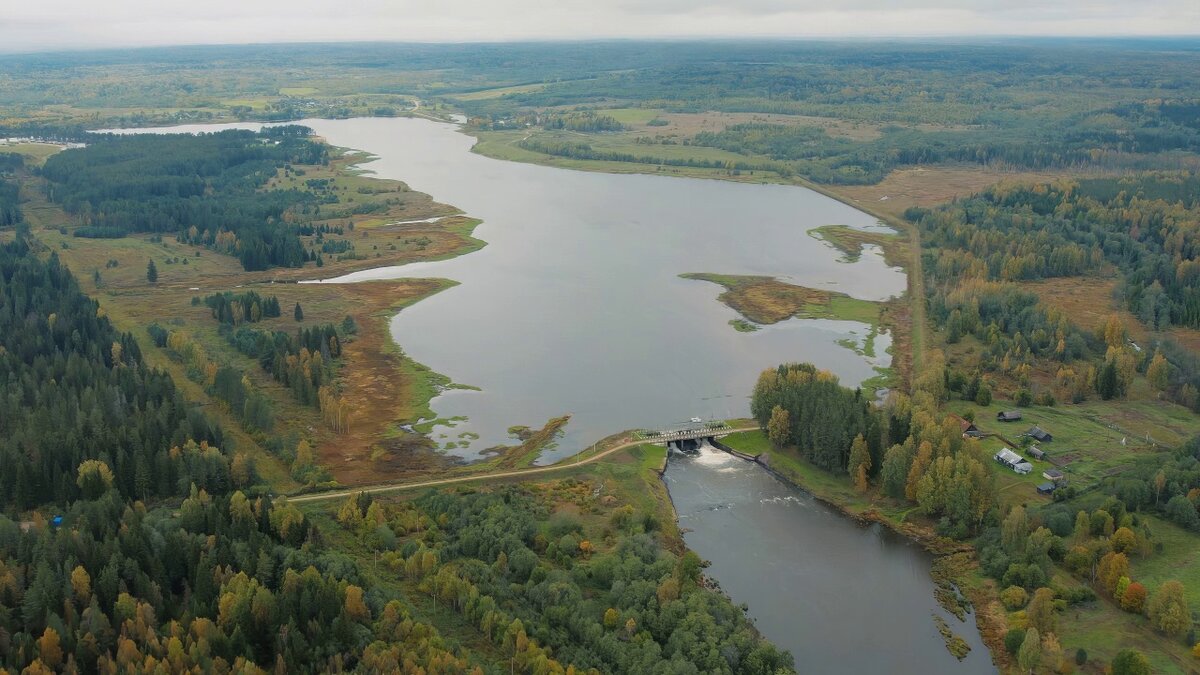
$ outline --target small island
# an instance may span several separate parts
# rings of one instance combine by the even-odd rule
[[[853,320],[873,325],[879,320],[879,303],[853,298],[843,293],[789,284],[773,277],[761,276],[727,275],[708,273],[688,273],[679,275],[683,278],[706,281],[723,286],[726,290],[718,296],[719,300],[743,316],[730,322],[736,329],[746,331],[792,318]]]

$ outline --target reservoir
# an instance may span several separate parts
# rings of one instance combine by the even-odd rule
[[[835,290],[868,300],[884,300],[904,291],[904,272],[885,265],[878,251],[869,251],[856,263],[839,262],[840,253],[807,232],[826,223],[877,229],[876,219],[839,202],[803,188],[648,175],[583,172],[496,160],[469,152],[475,140],[452,125],[425,120],[379,118],[303,121],[334,145],[366,150],[379,157],[364,166],[381,177],[398,179],[483,221],[474,235],[488,242],[483,250],[456,259],[363,271],[337,281],[420,276],[451,278],[461,284],[404,310],[392,322],[393,337],[410,357],[457,382],[477,389],[449,389],[433,401],[434,412],[445,422],[430,435],[449,452],[470,460],[487,448],[516,442],[507,431],[513,424],[539,428],[554,416],[573,416],[556,448],[543,453],[540,463],[552,462],[621,429],[682,424],[693,417],[722,418],[748,416],[748,396],[760,371],[786,361],[810,361],[835,372],[851,387],[874,374],[876,365],[887,365],[888,335],[878,337],[874,360],[838,343],[866,338],[868,327],[855,321],[789,320],[748,334],[735,331],[728,323],[738,315],[717,301],[720,286],[678,277],[689,272],[775,276],[795,284]]]

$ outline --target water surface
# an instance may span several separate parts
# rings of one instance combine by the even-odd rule
[[[395,340],[410,357],[455,381],[479,390],[450,389],[431,404],[441,421],[431,435],[447,452],[471,460],[489,447],[514,443],[510,426],[540,427],[552,418],[569,414],[572,418],[556,448],[545,451],[539,463],[551,462],[615,432],[632,428],[662,428],[686,423],[691,417],[726,418],[748,415],[748,397],[758,373],[783,361],[810,361],[837,373],[847,385],[856,385],[888,364],[889,335],[878,336],[872,359],[837,343],[865,338],[870,327],[854,321],[789,320],[752,333],[737,333],[728,323],[738,315],[716,299],[722,288],[707,282],[679,279],[680,273],[705,272],[774,276],[797,284],[840,291],[862,299],[884,300],[905,290],[904,271],[886,266],[879,251],[871,248],[854,264],[839,262],[840,253],[807,232],[827,223],[880,229],[877,219],[821,194],[799,187],[647,175],[582,172],[491,159],[471,152],[474,139],[450,124],[406,117],[302,121],[334,145],[367,151],[378,157],[364,166],[380,177],[398,179],[483,221],[474,234],[488,243],[483,250],[451,260],[372,269],[334,279],[338,282],[407,277],[445,277],[461,284],[401,311],[390,324]],[[192,132],[262,125],[184,125],[147,132]]]
[[[817,673],[970,674],[996,672],[971,616],[963,623],[940,607],[934,599],[929,555],[912,542],[878,525],[862,526],[775,477],[759,466],[707,446],[695,457],[673,453],[664,476],[688,547],[713,564],[706,570],[737,603],[747,603],[758,628],[773,643],[792,652],[799,672]],[[939,615],[973,648],[961,663],[947,651],[931,615]]]
[[[873,375],[876,362],[837,344],[839,339],[864,337],[868,326],[854,322],[823,320],[787,321],[753,333],[737,333],[727,323],[738,315],[718,302],[719,286],[677,278],[687,272],[771,275],[799,284],[838,290],[864,299],[883,300],[904,290],[903,271],[887,267],[876,250],[852,265],[837,261],[840,254],[806,232],[825,223],[878,228],[875,218],[804,188],[646,175],[620,175],[573,171],[490,159],[470,152],[474,140],[452,126],[414,118],[304,121],[335,145],[367,150],[379,158],[366,166],[381,177],[394,178],[484,221],[475,234],[489,243],[482,251],[446,261],[372,270],[343,277],[339,281],[408,276],[440,276],[462,284],[402,311],[391,324],[395,340],[411,357],[456,381],[482,390],[449,390],[432,403],[439,418],[467,418],[432,435],[443,444],[471,444],[447,450],[470,459],[488,447],[511,442],[510,425],[540,426],[553,416],[573,415],[563,440],[541,460],[554,460],[618,430],[679,424],[692,417],[721,418],[748,414],[748,395],[759,371],[785,361],[812,361],[836,372],[850,385]],[[876,346],[881,357],[888,342],[885,335]],[[482,436],[469,442],[466,432]]]

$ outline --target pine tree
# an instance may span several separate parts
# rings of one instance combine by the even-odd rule
[[[303,311],[299,302],[296,302],[294,309],[294,319],[298,322],[303,321],[304,317]]]
[[[148,262],[146,277],[149,283],[156,283],[158,279],[158,272],[155,264],[152,259]]]

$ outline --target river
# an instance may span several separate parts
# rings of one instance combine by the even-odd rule
[[[365,166],[381,177],[398,179],[483,221],[475,235],[489,243],[482,250],[453,260],[367,270],[332,281],[431,276],[454,279],[461,284],[405,309],[392,320],[392,335],[409,356],[456,381],[480,390],[447,390],[431,404],[443,422],[432,433],[447,451],[468,459],[509,438],[510,425],[542,426],[550,417],[572,414],[566,433],[541,461],[553,461],[620,429],[680,425],[693,416],[721,418],[747,415],[749,394],[759,371],[785,361],[809,361],[835,372],[850,386],[887,365],[888,336],[879,336],[874,359],[840,345],[839,340],[863,340],[869,327],[852,321],[790,320],[746,334],[727,325],[737,314],[717,301],[719,286],[678,278],[685,272],[768,275],[803,285],[842,291],[860,299],[882,300],[904,291],[904,272],[887,266],[877,250],[869,250],[855,263],[840,262],[838,253],[806,232],[825,223],[877,229],[877,220],[842,203],[802,188],[656,176],[589,173],[494,160],[470,152],[473,140],[450,125],[420,119],[378,119],[303,121],[334,145],[369,151],[379,158]],[[941,610],[934,600],[929,557],[916,546],[878,527],[861,527],[749,462],[710,449],[693,458],[674,456],[665,477],[689,546],[713,565],[708,571],[737,603],[747,603],[763,634],[794,653],[800,672],[859,673],[995,672],[976,631]],[[962,664],[947,653],[930,614],[941,614],[974,649]],[[152,131],[196,131],[220,128],[190,126]]]
[[[997,672],[970,615],[964,623],[937,605],[930,573],[931,556],[916,544],[878,524],[860,525],[804,492],[776,478],[760,466],[708,446],[697,455],[671,454],[665,478],[688,547],[712,564],[706,571],[736,603],[746,603],[759,630],[777,645],[792,651],[799,672],[818,673],[969,674]],[[931,615],[938,615],[973,648],[961,663],[949,653]]]

